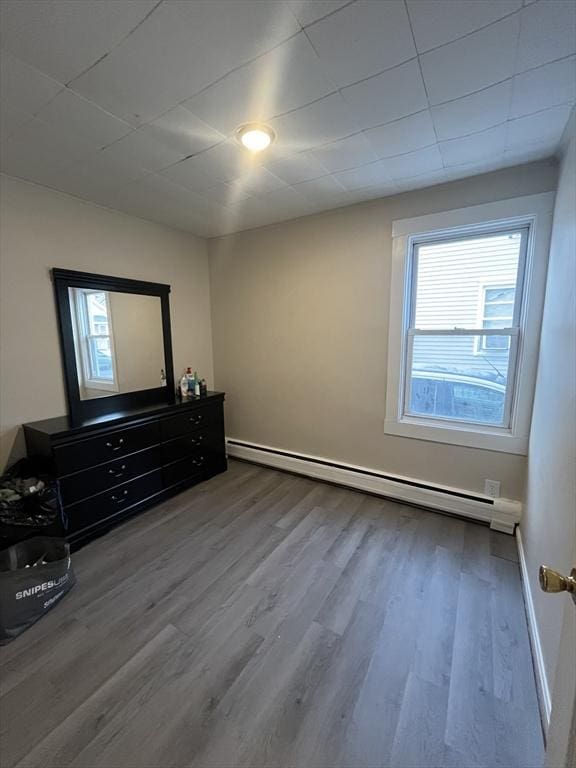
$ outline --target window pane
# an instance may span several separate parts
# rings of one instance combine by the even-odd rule
[[[500,234],[428,244],[417,245],[416,276],[415,328],[423,329],[477,328],[484,313],[485,305],[496,301],[511,302],[514,298],[522,237],[519,232]],[[500,327],[507,327],[508,323],[502,323]],[[485,288],[487,283],[494,287]]]
[[[113,381],[113,372],[110,337],[93,337],[89,339],[91,374],[91,379],[101,379]]]
[[[505,288],[487,288],[485,292],[486,303],[499,302],[513,302],[515,295],[515,287],[507,287]]]
[[[88,317],[89,331],[91,335],[97,335],[101,334],[105,335],[109,334],[107,301],[105,292],[86,293],[86,304]]]
[[[410,397],[406,410],[408,414],[498,425],[503,423],[509,356],[509,336],[487,337],[470,335],[438,336],[413,336],[412,369],[409,373],[411,386]],[[485,350],[482,342],[490,338],[505,339],[506,349],[495,352],[491,349]]]
[[[513,303],[492,303],[490,304],[486,304],[484,310],[484,316],[487,318],[504,318],[512,320],[514,307]],[[485,325],[484,327],[489,327]]]

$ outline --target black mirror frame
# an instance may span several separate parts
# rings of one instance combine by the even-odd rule
[[[54,285],[66,392],[70,419],[75,425],[103,416],[159,404],[174,404],[175,396],[169,299],[170,285],[55,268],[51,268],[51,274]],[[69,287],[90,288],[154,296],[158,296],[161,300],[166,386],[86,400],[80,398],[79,378],[77,369],[69,291]]]

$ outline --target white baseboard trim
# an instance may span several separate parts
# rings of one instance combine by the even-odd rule
[[[516,524],[520,521],[522,506],[520,502],[503,498],[494,499],[483,494],[402,476],[385,473],[364,467],[332,461],[326,458],[286,451],[229,437],[227,441],[227,452],[229,456],[357,489],[408,503],[489,523],[491,528],[513,535]]]
[[[544,731],[546,735],[550,723],[551,709],[551,696],[547,678],[534,604],[520,528],[519,525],[516,529],[516,539],[518,548],[521,576],[530,640],[532,649],[539,702]]]

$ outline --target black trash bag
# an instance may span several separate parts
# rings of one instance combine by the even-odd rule
[[[11,526],[24,526],[28,528],[44,528],[59,522],[66,528],[65,520],[60,519],[60,509],[57,482],[40,467],[26,458],[15,463],[0,479],[0,524]]]
[[[63,539],[47,537],[35,537],[15,544],[0,552],[0,645],[5,645],[23,632],[52,608],[72,588],[76,580],[71,564],[69,544]]]

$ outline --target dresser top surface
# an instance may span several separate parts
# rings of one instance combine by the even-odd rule
[[[114,427],[149,417],[157,417],[175,415],[182,411],[224,401],[224,393],[212,391],[205,396],[192,398],[172,403],[155,404],[114,412],[76,423],[67,415],[26,423],[24,427],[54,438],[88,432],[105,427]]]

